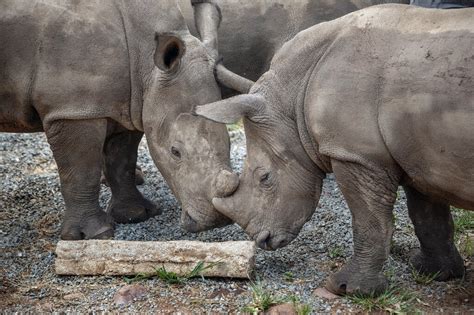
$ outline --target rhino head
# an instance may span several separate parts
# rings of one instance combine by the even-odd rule
[[[156,34],[154,51],[148,56],[154,60],[153,69],[144,81],[143,104],[141,119],[152,158],[176,197],[182,206],[181,223],[186,230],[196,232],[229,224],[231,220],[214,209],[212,202],[213,197],[222,197],[230,194],[238,187],[238,177],[231,172],[229,151],[231,146],[225,125],[191,115],[191,110],[195,104],[203,104],[215,101],[222,97],[214,75],[215,59],[210,55],[209,50],[199,39],[191,35],[187,29],[176,31]]]
[[[275,110],[275,106],[268,106],[271,102],[275,103],[279,101],[266,94],[253,93],[255,94],[242,95],[203,106],[198,106],[195,110],[197,114],[217,122],[231,123],[244,116],[244,125],[247,141],[247,154],[239,186],[233,195],[225,197],[217,197],[212,200],[216,209],[240,225],[256,242],[259,247],[272,250],[285,246],[295,238],[305,222],[310,219],[319,200],[322,184],[323,174],[310,159],[300,139],[296,118],[291,115],[282,115],[280,110]]]

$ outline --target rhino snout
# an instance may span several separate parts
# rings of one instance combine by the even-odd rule
[[[213,197],[223,198],[231,195],[235,192],[239,185],[239,177],[234,173],[228,170],[224,169],[218,173],[215,179],[213,186],[214,190]]]
[[[255,243],[256,241],[257,246],[265,250],[275,250],[279,248],[283,247],[287,245],[294,239],[294,235],[287,233],[283,233],[272,236],[270,232],[265,230],[257,234],[255,238]]]

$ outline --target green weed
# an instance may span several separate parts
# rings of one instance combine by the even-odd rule
[[[288,271],[283,274],[283,277],[284,281],[291,282],[292,282],[296,279],[295,278],[292,272]]]
[[[227,124],[226,126],[228,131],[236,131],[243,128],[243,124],[242,120],[239,120],[239,121],[233,124]]]
[[[474,230],[474,211],[471,211],[455,208],[453,206],[452,210],[455,232],[455,239],[458,240],[461,235],[469,231],[470,230]]]
[[[342,246],[337,246],[330,249],[328,254],[331,259],[333,259],[343,257],[343,254],[344,250]]]
[[[188,273],[182,276],[179,275],[174,272],[167,271],[164,266],[157,267],[153,273],[140,273],[136,275],[132,278],[125,277],[125,281],[130,284],[131,283],[157,277],[161,280],[169,284],[182,284],[190,279],[198,277],[205,278],[201,275],[204,271],[212,268],[218,265],[220,262],[211,263],[206,265],[201,261]]]
[[[438,272],[431,274],[426,275],[421,273],[412,266],[411,267],[411,272],[412,276],[416,283],[420,284],[427,285],[431,283],[439,276],[440,272]]]
[[[365,312],[380,311],[385,311],[391,314],[419,313],[420,311],[414,306],[418,300],[415,293],[392,286],[383,293],[377,296],[371,295],[359,295],[349,296],[348,299],[353,303],[361,307]]]
[[[242,311],[251,314],[256,315],[267,310],[274,305],[280,304],[285,301],[283,299],[276,297],[269,291],[264,288],[261,282],[257,278],[257,281],[250,284],[250,288],[252,292],[252,302],[248,305],[243,308]]]
[[[311,308],[308,304],[302,303],[301,302],[297,296],[293,295],[288,299],[291,302],[295,310],[298,315],[307,315],[311,314],[312,309]]]
[[[465,210],[452,207],[452,212],[454,224],[454,230],[455,228],[454,237],[455,243],[461,254],[466,258],[474,256],[474,243],[472,239],[469,234],[474,232],[474,212],[472,211]]]

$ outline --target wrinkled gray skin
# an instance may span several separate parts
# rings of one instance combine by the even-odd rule
[[[61,233],[63,239],[109,238],[113,236],[113,222],[140,222],[161,212],[158,208],[142,196],[135,186],[135,169],[138,145],[142,135],[146,134],[152,157],[183,207],[182,221],[189,230],[206,229],[191,218],[216,226],[226,224],[229,220],[214,210],[211,201],[213,197],[229,194],[234,190],[239,179],[229,171],[229,141],[225,126],[189,114],[193,105],[220,100],[220,92],[213,75],[214,62],[201,42],[190,34],[176,2],[165,0],[118,1],[111,0],[59,1],[3,0],[0,5],[0,131],[13,132],[45,132],[57,163],[66,210]],[[112,199],[106,213],[101,210],[98,204],[100,175],[102,168],[112,191]]]
[[[319,23],[337,18],[351,12],[373,5],[384,3],[403,3],[408,4],[410,0],[277,0],[258,0],[246,1],[224,0],[210,0],[219,5],[222,16],[222,20],[218,32],[218,54],[222,56],[224,65],[233,72],[251,80],[256,80],[269,68],[270,62],[275,53],[286,42],[302,30]],[[194,27],[193,11],[188,0],[179,0],[180,5],[183,9],[183,13],[192,33],[195,33]],[[229,90],[224,90],[224,95],[231,94]]]
[[[339,294],[380,292],[388,285],[381,271],[388,256],[393,228],[392,213],[398,186],[402,185],[406,191],[409,213],[422,248],[410,259],[415,268],[426,274],[439,273],[438,280],[462,276],[464,272],[463,262],[453,242],[453,224],[449,205],[474,210],[474,24],[474,9],[442,11],[399,5],[387,5],[365,9],[327,23],[323,23],[300,33],[277,53],[269,70],[256,83],[249,94],[198,107],[195,112],[214,121],[230,123],[244,116],[248,153],[239,187],[231,197],[213,199],[214,207],[243,227],[259,246],[266,249],[275,249],[287,245],[311,216],[319,200],[323,177],[332,171],[352,213],[353,220],[354,254],[351,260],[327,281],[327,289]]]
[[[408,3],[409,0],[328,0],[319,1],[307,0],[286,1],[282,0],[233,1],[229,0],[208,0],[212,3],[203,3],[199,0],[194,0],[194,11],[188,0],[178,0],[191,31],[198,33],[210,55],[217,59],[219,55],[224,58],[224,63],[231,71],[226,70],[221,63],[216,68],[216,78],[224,88],[223,95],[228,96],[234,93],[226,87],[246,94],[254,82],[239,76],[243,75],[252,79],[256,79],[269,67],[272,56],[284,43],[302,29],[314,24],[333,19],[355,10],[376,4],[389,2]],[[213,226],[211,219],[220,215],[212,208],[208,208],[210,212],[194,218],[196,224],[188,226],[194,231],[220,226],[221,220],[215,220],[219,225]],[[196,226],[204,227],[199,230]],[[194,30],[194,23],[198,31]]]

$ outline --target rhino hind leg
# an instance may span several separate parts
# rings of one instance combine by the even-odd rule
[[[100,176],[101,172],[102,150],[107,128],[107,120],[66,120],[53,122],[45,131],[58,168],[60,178],[62,194],[65,202],[66,208],[61,231],[61,238],[67,240],[90,239],[103,239],[112,238],[114,234],[114,221],[99,207]]]
[[[366,295],[382,293],[388,287],[388,281],[382,273],[383,264],[388,257],[393,229],[392,212],[398,186],[399,177],[397,171],[390,173],[386,170],[369,168],[359,164],[339,161],[332,161],[333,170],[338,184],[346,200],[352,215],[354,252],[352,257],[340,271],[330,276],[325,287],[330,291],[337,294],[361,294]]]
[[[158,207],[144,197],[136,186],[136,166],[138,146],[144,133],[133,131],[123,130],[107,137],[104,146],[104,174],[112,192],[112,197],[108,206],[107,211],[117,223],[135,223],[144,221],[161,213]]]
[[[413,188],[409,187],[404,187],[406,193],[409,215],[414,225],[416,236],[419,238],[420,248],[413,251],[410,259],[410,263],[414,269],[423,274],[430,275],[438,275],[434,278],[439,281],[445,281],[452,278],[463,277],[465,272],[463,260],[455,246],[454,241],[454,226],[449,205],[433,201]]]
[[[139,165],[136,165],[135,174],[135,181],[136,185],[143,185],[145,181],[144,173]],[[101,177],[100,181],[102,185],[103,184],[107,186],[109,186],[104,173],[103,171]]]

